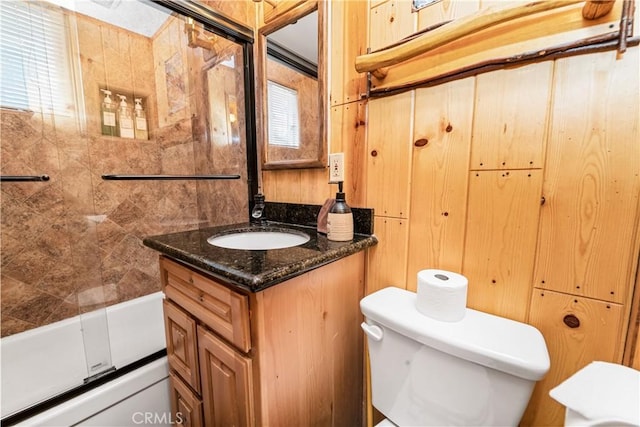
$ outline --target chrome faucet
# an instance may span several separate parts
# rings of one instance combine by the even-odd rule
[[[254,195],[254,206],[252,210],[251,217],[251,222],[260,223],[266,222],[266,218],[264,217],[265,201],[265,196],[261,193],[257,193],[259,194]]]

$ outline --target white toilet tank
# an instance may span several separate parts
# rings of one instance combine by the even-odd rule
[[[536,382],[544,377],[550,366],[549,356],[543,336],[537,329],[529,325],[470,309],[466,311],[465,317],[460,322],[442,322],[423,315],[415,308],[416,293],[390,286],[361,299],[361,309],[366,319],[362,326],[367,334],[371,371],[373,405],[397,426],[466,426],[475,425],[516,426],[523,415]]]

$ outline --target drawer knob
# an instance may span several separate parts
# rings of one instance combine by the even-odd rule
[[[194,282],[193,276],[192,278],[190,275],[189,279],[189,283],[193,284]]]

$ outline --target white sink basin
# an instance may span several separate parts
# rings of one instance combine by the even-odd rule
[[[258,230],[254,231],[246,231],[220,235],[211,237],[206,241],[212,245],[229,249],[252,250],[258,250],[281,249],[300,245],[309,241],[310,237],[303,233],[280,231],[271,231]]]

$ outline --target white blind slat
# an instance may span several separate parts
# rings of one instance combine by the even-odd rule
[[[72,82],[68,79],[69,73],[65,18],[61,9],[47,6],[45,2],[5,0],[0,3],[0,106],[4,107],[65,115],[70,115],[73,96]]]
[[[268,102],[268,122],[269,144],[279,146],[297,148],[300,146],[299,111],[298,106],[298,94],[296,90],[284,86],[271,81],[267,81],[268,90],[267,94]]]

